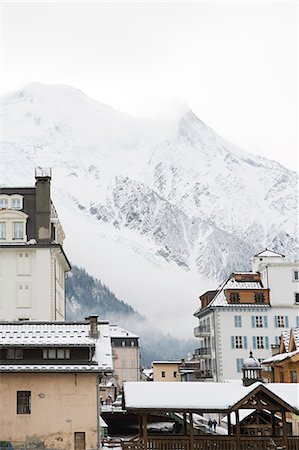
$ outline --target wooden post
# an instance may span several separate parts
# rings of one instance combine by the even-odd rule
[[[193,450],[194,448],[194,436],[193,419],[193,414],[191,413],[189,413],[189,419],[190,435],[190,450]]]
[[[239,410],[237,410],[235,411],[236,421],[236,432],[237,448],[239,449],[241,448],[240,431],[239,413]]]
[[[183,413],[183,422],[184,420],[183,426],[183,430],[184,436],[187,436],[187,422],[186,413]]]
[[[284,410],[282,413],[283,430],[283,434],[284,444],[287,449],[288,444],[287,431],[286,413]]]
[[[146,450],[148,441],[147,424],[147,416],[145,413],[142,417],[143,429],[143,439],[144,447]]]
[[[272,410],[271,412],[271,424],[272,436],[274,437],[276,433],[275,430],[275,414]]]
[[[142,425],[142,418],[139,414],[138,416],[139,430],[139,438],[142,438],[143,434]]]
[[[227,420],[228,434],[230,437],[231,433],[231,417],[230,413],[228,414],[227,415]]]

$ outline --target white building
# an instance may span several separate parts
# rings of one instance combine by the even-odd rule
[[[70,270],[70,265],[63,249],[64,233],[59,221],[57,213],[51,200],[50,193],[51,171],[39,169],[36,173],[36,182],[35,187],[0,187],[0,320],[19,320],[52,321],[65,319],[65,292],[64,285],[66,272]]]
[[[249,350],[253,350],[254,354],[260,361],[271,356],[271,345],[279,343],[281,332],[299,325],[299,265],[284,260],[283,255],[267,250],[252,257],[253,272],[236,272],[230,275],[217,290],[207,292],[200,297],[201,305],[194,315],[199,319],[199,325],[195,328],[194,333],[200,340],[200,346],[194,353],[201,360],[201,369],[217,382],[227,379],[241,378],[243,361],[248,357]]]

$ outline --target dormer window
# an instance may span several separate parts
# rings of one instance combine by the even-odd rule
[[[0,199],[0,209],[7,209],[8,207],[8,198],[10,197],[6,196],[1,196]]]
[[[13,222],[13,240],[23,240],[24,238],[24,223],[22,222]]]
[[[6,240],[6,222],[0,222],[0,240]]]
[[[10,200],[11,205],[11,209],[15,209],[19,210],[22,209],[23,198],[20,196],[12,196]]]

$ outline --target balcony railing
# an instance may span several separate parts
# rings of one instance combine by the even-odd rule
[[[207,336],[210,335],[211,331],[210,326],[208,325],[201,325],[194,328],[194,336],[197,337]]]
[[[195,356],[207,357],[211,356],[211,348],[205,347],[201,347],[203,348],[199,348],[195,350]]]

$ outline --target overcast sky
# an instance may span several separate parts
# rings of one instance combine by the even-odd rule
[[[189,107],[221,136],[242,148],[278,161],[292,169],[298,168],[297,140],[297,93],[298,87],[297,52],[297,2],[168,2],[58,2],[1,2],[2,16],[1,39],[2,53],[1,68],[2,92],[14,90],[34,81],[69,84],[82,90],[90,96],[123,111],[139,116],[156,117],[175,114],[183,108]]]

